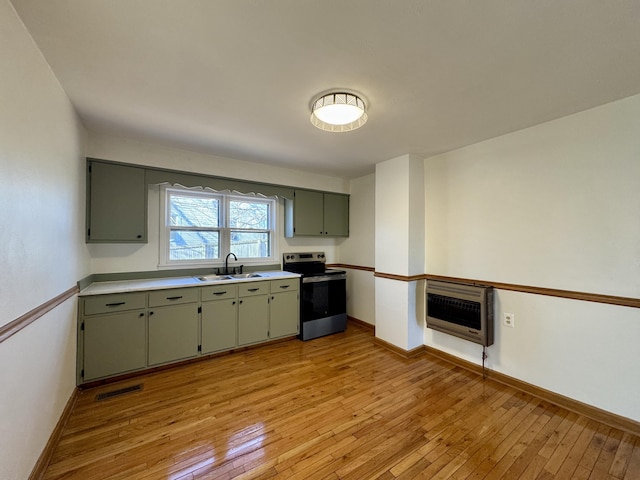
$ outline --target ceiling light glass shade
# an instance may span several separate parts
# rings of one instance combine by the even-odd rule
[[[342,92],[326,94],[315,100],[312,106],[312,111],[310,119],[312,124],[318,128],[326,131],[337,132],[344,132],[354,130],[360,127],[366,123],[368,118],[364,102],[361,98],[353,94]]]

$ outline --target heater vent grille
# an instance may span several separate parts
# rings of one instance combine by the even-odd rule
[[[493,293],[493,287],[427,280],[427,315],[426,319],[427,327],[432,329],[487,346],[492,345],[494,336]]]

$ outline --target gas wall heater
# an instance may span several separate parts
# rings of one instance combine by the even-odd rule
[[[460,283],[431,280],[427,280],[427,291],[426,296],[427,312],[426,323],[428,328],[452,335],[485,346],[492,345],[494,340],[493,288],[489,286],[473,285]]]

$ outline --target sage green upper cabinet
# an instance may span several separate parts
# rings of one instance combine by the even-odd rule
[[[296,190],[293,207],[293,235],[304,236],[323,235],[324,230],[323,221],[323,193],[310,191]]]
[[[324,231],[326,236],[349,236],[349,196],[345,195],[329,193],[324,193]]]
[[[285,237],[302,236],[322,236],[345,237],[349,236],[349,195],[305,190],[296,190],[294,194],[294,200],[285,200]]]
[[[87,174],[87,205],[86,220],[87,224],[86,243],[147,243],[147,191],[144,168],[89,160]]]

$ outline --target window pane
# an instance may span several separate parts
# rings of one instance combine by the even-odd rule
[[[229,223],[229,228],[269,229],[269,203],[250,201],[239,201],[233,200],[230,202]]]
[[[262,232],[256,233],[231,231],[231,251],[235,253],[238,257],[245,258],[253,258],[270,257],[270,234],[267,232]]]
[[[219,227],[219,199],[215,198],[208,198],[195,196],[170,194],[170,214],[169,225],[174,226],[218,227]]]
[[[219,232],[215,231],[195,231],[173,230],[170,233],[170,245],[169,260],[213,259],[219,258]]]

